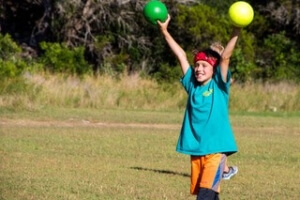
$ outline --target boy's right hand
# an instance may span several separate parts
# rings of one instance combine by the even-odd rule
[[[159,26],[161,30],[162,31],[166,31],[169,23],[171,19],[170,15],[168,13],[168,16],[165,22],[162,22],[158,20],[157,23]]]

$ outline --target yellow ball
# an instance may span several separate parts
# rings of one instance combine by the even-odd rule
[[[228,13],[232,23],[233,23],[234,26],[241,27],[241,28],[244,27],[248,26],[252,21],[254,16],[254,12],[252,7],[251,6],[251,5],[246,2],[242,1],[240,1],[233,3],[230,7]]]

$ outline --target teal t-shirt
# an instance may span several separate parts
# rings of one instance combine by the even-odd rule
[[[182,126],[176,149],[178,152],[190,155],[198,156],[216,153],[224,153],[228,155],[237,152],[237,148],[233,133],[229,119],[229,112],[228,112],[230,80],[231,75],[228,71],[227,83],[223,81],[220,70],[220,67],[217,68],[211,80],[207,84],[202,86],[196,79],[194,73],[194,71],[191,66],[186,73],[181,79],[182,84],[188,94],[188,99],[186,109]]]

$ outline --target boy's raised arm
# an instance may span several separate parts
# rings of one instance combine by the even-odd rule
[[[221,69],[221,73],[224,81],[227,82],[227,75],[229,66],[230,58],[232,54],[238,39],[239,33],[240,35],[241,28],[235,27],[234,26],[233,32],[230,39],[225,48],[221,56],[220,65]]]
[[[184,75],[187,71],[189,67],[189,63],[185,52],[174,39],[170,34],[167,29],[171,18],[169,14],[168,17],[166,21],[164,22],[162,22],[158,21],[158,24],[163,35],[166,41],[173,52],[177,58],[180,64],[183,73]]]

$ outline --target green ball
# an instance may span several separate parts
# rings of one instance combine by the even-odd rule
[[[157,20],[162,21],[160,22],[165,22],[168,16],[168,11],[166,6],[165,5],[165,4],[158,0],[151,0],[153,1],[149,1],[144,7],[143,12],[144,16],[148,22],[155,25],[157,24]]]
[[[243,1],[239,1],[234,3],[230,6],[228,13],[232,23],[233,23],[234,26],[241,27],[241,28],[249,25],[252,21],[254,16],[254,12],[252,7],[251,6],[251,5],[246,2]]]

